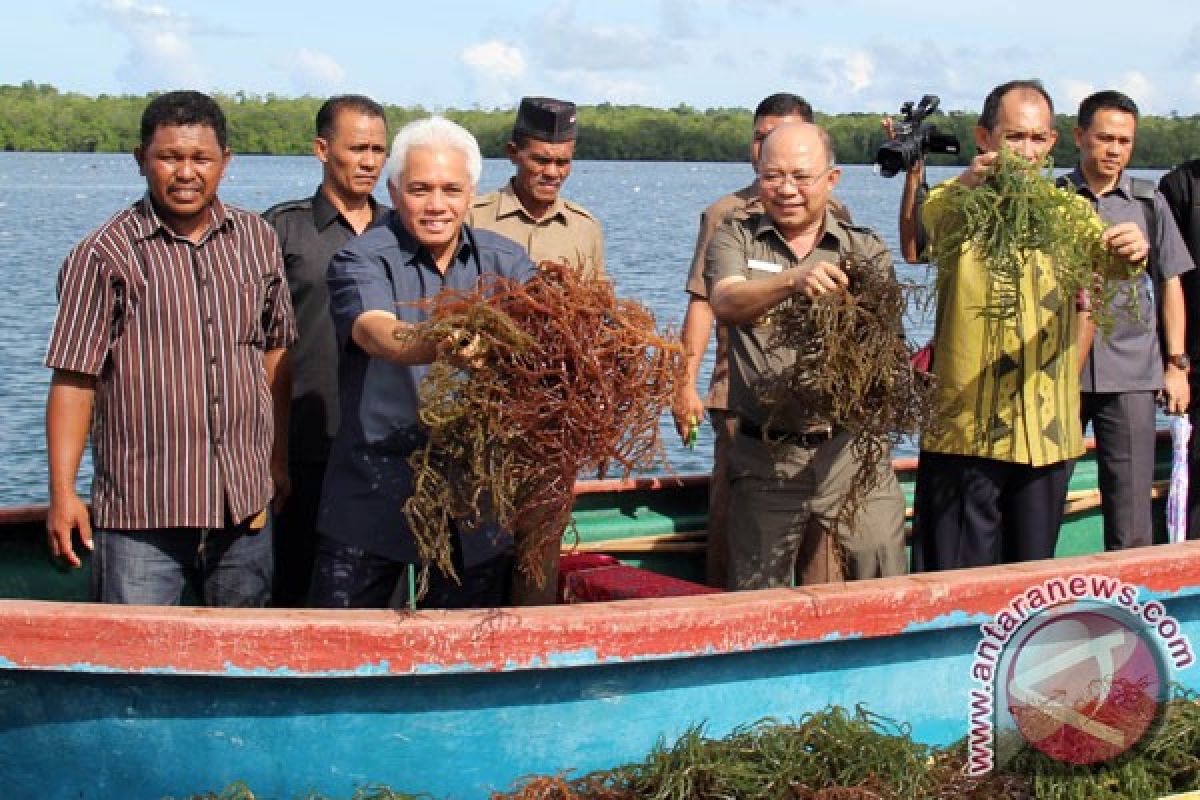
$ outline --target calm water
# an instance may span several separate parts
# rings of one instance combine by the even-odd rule
[[[0,153],[0,263],[10,280],[0,298],[0,367],[3,373],[0,390],[0,505],[41,502],[46,498],[46,469],[42,411],[50,373],[41,363],[56,307],[54,289],[57,271],[66,253],[79,239],[143,192],[144,184],[130,155]],[[686,302],[683,286],[694,243],[699,212],[716,197],[745,185],[751,173],[747,164],[576,162],[566,194],[591,209],[606,225],[608,266],[620,295],[635,297],[654,310],[661,325],[679,328]],[[317,162],[312,157],[262,157],[236,156],[221,190],[223,200],[258,211],[280,201],[310,194],[321,178]],[[895,218],[902,179],[880,179],[869,167],[847,166],[838,193],[860,222],[876,228],[896,252]],[[682,473],[708,471],[712,441],[706,425],[694,452],[680,447],[669,418],[664,416],[663,430],[672,467]],[[490,190],[504,182],[512,170],[507,161],[486,160],[481,188]],[[928,320],[909,321],[910,337],[923,340],[927,336]],[[897,265],[902,278],[923,280],[926,268]],[[84,482],[92,469],[86,459],[80,475]],[[933,171],[931,182],[953,170]],[[706,387],[711,348],[702,385]]]

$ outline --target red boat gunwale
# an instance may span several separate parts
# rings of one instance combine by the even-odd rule
[[[1031,585],[1077,574],[1107,574],[1159,595],[1199,590],[1194,577],[1200,573],[1200,541],[1121,552],[834,585],[580,605],[462,611],[417,611],[251,610],[117,606],[0,599],[0,668],[88,672],[121,671],[239,676],[328,677],[513,671],[725,654],[832,640],[894,636],[921,629],[969,626],[985,621]]]

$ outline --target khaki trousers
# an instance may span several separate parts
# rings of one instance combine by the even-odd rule
[[[815,447],[765,443],[742,434],[735,434],[730,455],[729,565],[727,586],[735,590],[792,586],[793,578],[801,584],[902,575],[906,570],[904,531],[905,500],[886,451],[878,466],[878,484],[863,499],[852,525],[843,525],[837,519],[843,500],[858,468],[850,444],[850,434],[843,433]]]

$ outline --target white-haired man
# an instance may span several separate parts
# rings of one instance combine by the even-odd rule
[[[425,312],[415,303],[447,289],[470,290],[485,273],[526,281],[535,269],[522,247],[494,233],[475,230],[463,224],[481,174],[482,158],[474,136],[456,124],[437,116],[410,123],[396,134],[387,167],[388,188],[394,209],[383,222],[355,239],[333,257],[328,272],[330,307],[338,340],[341,423],[333,444],[318,519],[319,540],[310,598],[314,606],[350,608],[386,607],[406,566],[416,559],[415,544],[402,510],[412,490],[408,457],[423,441],[418,418],[418,383],[435,354],[433,347],[407,339],[405,330],[424,321]],[[511,564],[511,544],[501,531],[489,530],[459,538],[454,556],[462,585],[437,579],[436,570],[426,605],[446,607],[492,606],[503,601]]]

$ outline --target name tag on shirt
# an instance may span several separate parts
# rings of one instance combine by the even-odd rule
[[[757,270],[775,273],[779,273],[783,270],[783,266],[779,264],[771,262],[752,259],[747,259],[747,267],[752,270]]]

